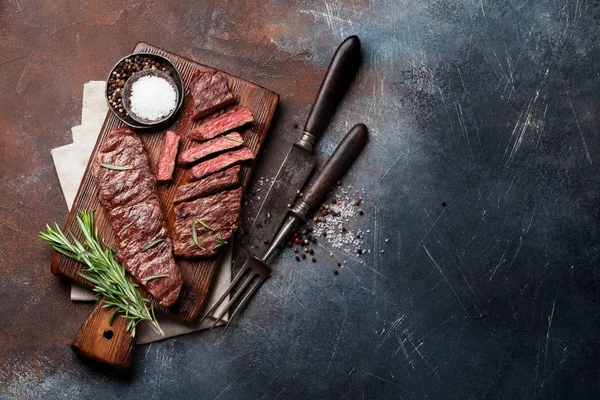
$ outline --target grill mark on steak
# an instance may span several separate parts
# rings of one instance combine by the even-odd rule
[[[180,154],[177,161],[180,166],[188,166],[208,156],[227,150],[236,148],[241,146],[244,144],[243,139],[239,133],[235,132],[228,133],[230,134],[207,141],[185,151]]]
[[[209,115],[221,109],[234,103],[236,100],[230,91],[227,82],[227,77],[217,71],[212,72],[199,72],[193,78],[190,84],[190,90],[194,103],[194,113],[191,119],[195,120]]]
[[[197,141],[203,141],[211,139],[233,129],[254,121],[252,113],[248,108],[239,105],[229,109],[222,113],[208,117],[200,123],[200,125],[193,129],[189,134],[190,139]]]
[[[236,186],[240,183],[240,176],[241,166],[235,166],[220,172],[210,175],[198,181],[177,187],[173,202],[175,204],[214,194],[226,189]]]
[[[99,190],[99,198],[115,234],[118,250],[117,256],[123,261],[127,270],[162,306],[171,307],[178,298],[182,283],[182,276],[172,254],[172,243],[169,238],[156,190],[156,181],[150,169],[148,158],[140,138],[130,128],[119,128],[110,132],[99,149],[92,167],[92,172]],[[127,166],[131,166],[132,170],[118,171],[102,167],[100,163]],[[140,252],[146,245],[157,239],[165,239],[161,243],[144,252]],[[167,274],[169,277],[159,278],[147,282],[145,278],[157,274]]]
[[[156,176],[157,182],[162,183],[166,183],[171,182],[175,165],[175,162],[177,155],[180,138],[175,132],[167,131],[165,135],[164,143],[162,148],[157,167]]]
[[[212,159],[207,160],[196,165],[187,171],[186,176],[186,180],[189,182],[197,180],[219,171],[223,170],[233,165],[250,160],[254,160],[254,155],[250,149],[245,147],[238,150],[231,151],[220,155]]]
[[[243,187],[218,193],[208,197],[204,197],[191,201],[174,205],[175,217],[173,239],[173,247],[176,255],[187,258],[208,257],[216,254],[218,249],[215,249],[218,232],[222,237],[227,242],[238,228],[243,194]],[[196,229],[198,241],[200,248],[194,243],[192,236],[192,222],[196,220],[200,220],[212,229],[208,229],[201,224],[196,223]]]

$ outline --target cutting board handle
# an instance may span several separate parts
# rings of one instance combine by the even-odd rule
[[[112,325],[109,324],[109,319],[113,311],[112,309],[106,310],[102,308],[102,302],[98,301],[94,309],[78,331],[72,343],[71,347],[74,352],[101,363],[118,368],[130,368],[133,351],[134,340],[130,333],[126,331],[127,319],[119,317],[114,318]]]

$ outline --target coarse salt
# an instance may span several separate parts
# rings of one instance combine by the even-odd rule
[[[147,120],[154,121],[161,119],[169,114],[175,109],[177,100],[177,94],[173,86],[165,78],[154,76],[144,76],[134,81],[131,87],[130,104],[131,111],[137,116]]]

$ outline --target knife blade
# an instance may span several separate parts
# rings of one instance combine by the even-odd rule
[[[324,130],[330,120],[331,116],[357,71],[360,63],[360,39],[356,36],[350,36],[342,42],[334,54],[316,97],[304,127],[302,137],[291,147],[274,180],[262,204],[234,265],[234,270],[241,265],[241,260],[245,259],[248,252],[261,253],[271,241],[285,214],[314,168],[316,162],[313,152],[313,146],[317,138]]]

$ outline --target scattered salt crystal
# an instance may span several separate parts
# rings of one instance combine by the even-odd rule
[[[372,231],[368,230],[365,232],[369,233]]]
[[[386,238],[385,241],[387,244],[389,241],[389,239]]]
[[[384,250],[381,250],[381,253],[384,253]]]
[[[131,106],[131,111],[139,117],[152,121],[159,120],[168,115],[175,109],[177,100],[177,94],[173,86],[165,78],[154,76],[144,76],[134,81],[131,87],[131,94],[129,99]]]

